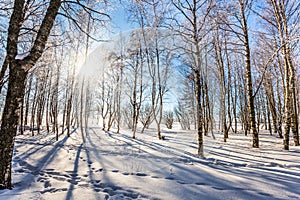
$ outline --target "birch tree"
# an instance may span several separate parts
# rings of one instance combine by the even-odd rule
[[[283,133],[284,138],[283,141],[284,150],[289,150],[289,135],[292,131],[294,139],[294,144],[299,146],[299,129],[297,104],[296,87],[296,75],[295,64],[293,58],[293,54],[296,44],[299,39],[299,35],[296,30],[300,27],[299,22],[300,16],[299,12],[300,2],[293,0],[284,1],[282,0],[268,0],[262,5],[261,5],[256,13],[271,28],[266,28],[266,33],[273,35],[273,43],[278,52],[277,54],[277,66],[282,78],[282,84],[284,96],[284,109],[283,124],[284,128]],[[282,64],[283,68],[280,68]],[[280,99],[279,95],[278,99]]]
[[[169,28],[176,33],[181,36],[182,40],[185,44],[184,50],[190,55],[190,67],[194,74],[195,84],[196,108],[196,122],[197,126],[198,146],[198,155],[204,157],[203,142],[203,111],[202,98],[203,76],[202,78],[203,70],[203,64],[201,48],[204,40],[209,31],[207,24],[208,16],[210,12],[213,5],[211,1],[195,0],[191,1],[185,0],[171,0],[174,10],[175,16],[172,17]]]

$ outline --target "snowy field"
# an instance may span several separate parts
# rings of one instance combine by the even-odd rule
[[[0,190],[0,199],[25,199],[44,199],[48,200],[73,199],[83,200],[104,199],[163,199],[167,200],[210,199],[300,199],[300,147],[291,146],[291,151],[282,151],[282,139],[261,132],[260,139],[260,149],[251,149],[251,135],[246,137],[242,134],[230,135],[227,143],[222,143],[222,134],[214,133],[218,139],[214,140],[210,137],[205,137],[205,158],[201,159],[194,155],[197,151],[196,135],[193,131],[171,130],[164,129],[163,134],[167,139],[160,142],[157,138],[154,130],[148,130],[143,134],[137,133],[137,139],[131,139],[131,131],[124,131],[119,134],[113,132],[105,132],[97,127],[92,127],[87,130],[87,142],[82,145],[81,132],[74,130],[70,138],[60,134],[60,141],[56,143],[54,135],[43,133],[33,137],[29,133],[17,136],[13,161],[13,174],[14,190]]]

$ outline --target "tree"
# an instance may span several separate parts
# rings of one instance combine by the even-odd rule
[[[131,44],[132,48],[128,50],[128,54],[126,59],[127,61],[127,67],[130,74],[128,74],[127,81],[128,81],[130,85],[128,86],[131,88],[130,103],[132,107],[132,124],[133,138],[136,138],[136,134],[138,121],[140,113],[140,110],[143,98],[143,61],[143,52],[141,48],[140,40],[139,35],[140,34],[136,33],[131,36]],[[136,39],[139,43],[135,45],[133,41]],[[128,80],[130,75],[132,80]]]
[[[5,75],[8,67],[8,80],[7,93],[2,118],[0,134],[0,189],[12,188],[11,179],[11,164],[14,139],[17,129],[18,121],[21,111],[20,109],[24,98],[27,76],[29,72],[41,57],[46,47],[47,41],[56,18],[58,14],[68,18],[67,28],[72,23],[80,31],[85,32],[78,24],[80,13],[75,12],[81,9],[94,16],[94,21],[103,22],[103,20],[93,15],[109,16],[101,12],[101,9],[93,9],[84,2],[73,0],[75,1],[48,0],[47,2],[43,1],[14,0],[13,7],[8,26],[6,50],[6,55],[0,73],[0,87],[2,87],[5,81]],[[97,1],[93,1],[93,5],[102,4]],[[61,7],[62,12],[58,12]]]
[[[277,56],[276,64],[282,78],[281,79],[284,96],[284,114],[283,118],[284,132],[284,138],[283,142],[285,151],[289,149],[289,137],[290,131],[292,131],[295,145],[299,145],[299,131],[297,103],[296,88],[296,74],[295,63],[293,59],[293,53],[297,45],[295,41],[300,39],[296,27],[294,26],[299,26],[299,12],[300,2],[293,0],[289,0],[285,1],[281,0],[269,0],[261,5],[256,13],[263,21],[267,23],[270,28],[266,28],[266,33],[273,35],[273,43],[275,48],[279,50],[275,51]],[[258,11],[264,10],[264,12],[260,12]],[[281,126],[277,129],[281,130]],[[272,99],[270,103],[272,104]]]
[[[284,80],[285,82],[284,93],[284,138],[283,142],[285,150],[289,150],[289,133],[291,128],[294,135],[294,142],[297,147],[299,143],[298,122],[297,115],[296,92],[295,85],[295,70],[293,62],[291,57],[292,51],[291,44],[287,42],[289,42],[291,38],[291,34],[289,24],[289,19],[294,20],[292,16],[297,10],[299,8],[300,4],[293,1],[289,1],[285,2],[281,0],[270,0],[276,20],[277,29],[279,33],[280,43],[282,46],[282,54],[284,65]],[[296,19],[300,20],[298,17]]]
[[[246,15],[247,7],[250,6],[251,1],[243,0],[238,0],[240,11],[239,9],[240,15],[242,33],[241,36],[244,47],[246,70],[245,72],[246,76],[247,96],[248,108],[249,112],[250,124],[252,131],[252,147],[258,148],[259,146],[259,141],[258,132],[256,126],[255,112],[254,103],[253,87],[252,82],[251,58],[250,45],[249,40],[248,27]]]
[[[226,25],[226,30],[234,34],[238,41],[235,45],[236,47],[244,57],[245,73],[244,71],[246,82],[246,88],[245,92],[247,105],[247,113],[244,117],[244,119],[249,118],[250,125],[252,132],[252,147],[257,148],[259,147],[259,140],[258,133],[256,125],[256,117],[255,113],[254,100],[255,96],[253,91],[252,72],[251,55],[249,29],[248,22],[248,18],[250,14],[251,10],[252,0],[238,0],[230,2],[223,2],[223,9],[228,10],[230,16],[229,20],[221,18],[222,23]],[[248,122],[245,120],[246,124],[245,133],[247,133],[248,126]]]
[[[45,48],[47,40],[61,4],[61,0],[51,0],[47,9],[46,13],[40,26],[35,40],[29,53],[20,55],[18,52],[18,40],[21,29],[22,23],[24,20],[26,9],[26,4],[25,0],[15,0],[12,14],[9,23],[7,44],[6,48],[8,52],[6,56],[9,64],[9,68],[8,89],[2,119],[0,134],[0,189],[12,189],[11,176],[11,164],[14,142],[14,138],[16,134],[20,111],[20,107],[22,103],[25,92],[25,83],[29,69],[31,69],[41,56]]]
[[[141,131],[141,133],[143,133],[145,129],[145,128],[149,128],[150,125],[153,120],[152,112],[152,108],[150,104],[148,103],[146,104],[141,105],[139,119],[140,122],[142,123],[143,127]]]
[[[172,111],[166,111],[164,115],[165,123],[165,124],[168,129],[172,129],[173,124],[174,120],[174,115]]]
[[[202,92],[203,82],[203,64],[201,48],[203,45],[202,43],[206,37],[207,34],[210,30],[207,25],[207,19],[213,5],[211,1],[201,1],[195,0],[191,1],[185,0],[171,0],[174,10],[175,16],[171,20],[169,28],[177,34],[180,35],[185,44],[185,48],[183,44],[181,47],[190,56],[189,65],[194,74],[195,85],[196,107],[196,118],[198,141],[198,155],[202,157],[204,156],[203,143],[203,107],[202,100],[203,96]]]

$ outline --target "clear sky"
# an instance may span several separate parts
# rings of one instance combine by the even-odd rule
[[[110,13],[111,20],[112,32],[113,35],[117,34],[121,32],[127,31],[131,29],[132,29],[133,26],[128,22],[128,17],[123,5],[117,5],[114,10],[113,9]]]

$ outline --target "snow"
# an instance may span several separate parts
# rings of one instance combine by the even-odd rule
[[[30,52],[27,52],[23,53],[16,55],[15,59],[18,60],[22,60],[30,54]]]
[[[158,140],[154,129],[146,130],[145,134],[137,133],[137,139],[131,139],[131,131],[125,130],[118,134],[113,131],[105,132],[99,127],[90,127],[87,131],[87,141],[83,145],[80,130],[74,130],[69,139],[65,135],[61,134],[57,143],[54,135],[43,132],[39,135],[33,136],[28,132],[24,135],[17,135],[13,160],[13,178],[14,190],[0,190],[0,199],[12,200],[19,199],[86,199],[109,199],[113,200],[122,199],[164,199],[168,200],[197,199],[300,199],[300,148],[292,146],[290,151],[282,151],[282,140],[265,132],[260,134],[260,149],[251,149],[251,135],[235,134],[230,135],[227,143],[222,142],[222,134],[215,133],[217,139],[215,140],[208,136],[204,137],[205,149],[205,158],[200,158],[195,155],[197,151],[196,134],[192,131],[184,131],[179,129],[177,124],[174,130],[163,129],[166,140]]]

